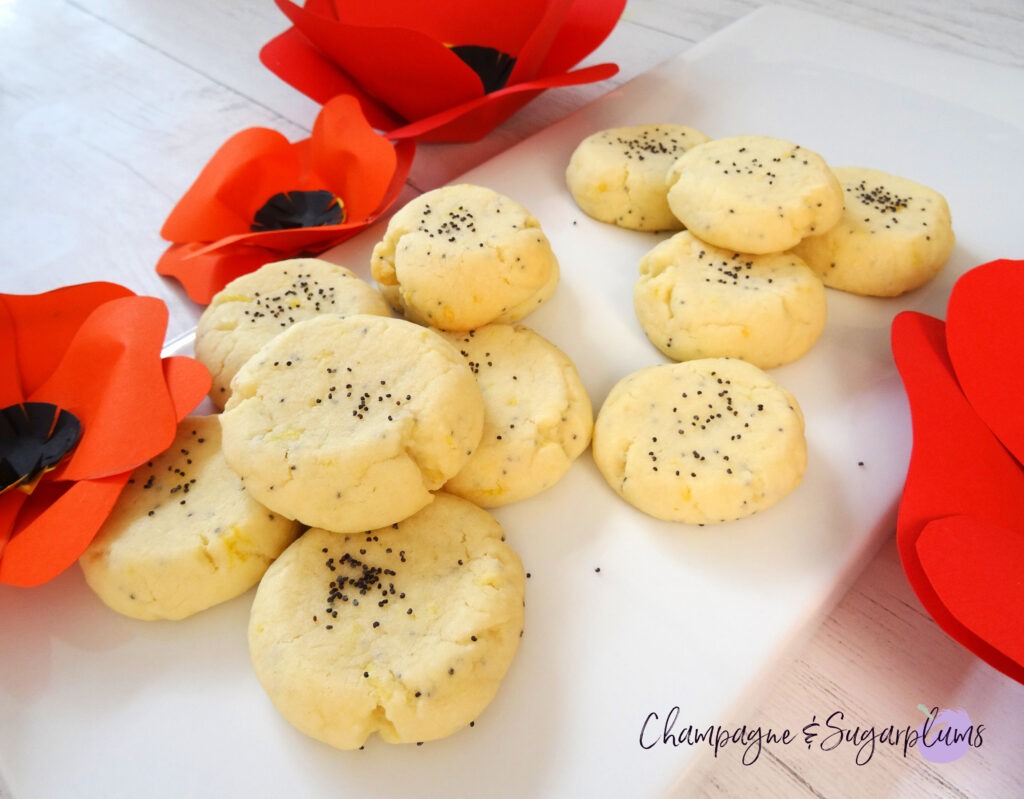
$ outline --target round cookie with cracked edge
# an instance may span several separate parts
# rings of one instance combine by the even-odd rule
[[[358,313],[391,316],[390,308],[378,290],[346,268],[321,259],[297,258],[266,264],[257,270],[234,279],[215,295],[198,320],[194,347],[196,358],[209,368],[212,378],[210,397],[216,407],[222,410],[230,394],[230,381],[241,366],[267,341],[291,324],[324,313],[349,314]]]
[[[697,360],[646,367],[623,378],[612,389],[597,415],[592,448],[596,465],[614,491],[636,509],[659,519],[695,524],[713,524],[744,518],[774,505],[799,485],[806,467],[807,453],[803,416],[795,398],[766,372],[743,360],[718,358]]]
[[[716,246],[745,253],[762,254],[787,250],[807,236],[825,232],[839,220],[843,210],[843,193],[838,180],[820,155],[788,141],[766,136],[744,135],[713,140],[696,146],[682,155],[669,170],[668,203],[673,212],[694,235]]]
[[[238,596],[257,584],[269,565],[297,536],[301,527],[295,522],[272,512],[252,498],[222,455],[220,423],[215,416],[192,416],[180,421],[175,439],[168,450],[135,470],[102,528],[78,561],[90,588],[109,608],[131,618],[179,620]]]
[[[484,402],[474,376],[456,349],[435,331],[401,319],[368,315],[322,315],[294,324],[270,341],[240,369],[232,383],[232,396],[221,416],[224,454],[254,497],[275,511],[309,525],[341,533],[376,528],[406,518],[430,503],[436,490],[461,469],[479,443],[483,428]]]
[[[440,492],[433,503],[413,516],[388,528],[347,536],[312,528],[280,557],[261,582],[253,602],[248,631],[250,654],[257,678],[284,719],[305,734],[342,750],[359,749],[374,733],[388,743],[424,742],[448,736],[472,723],[493,700],[517,652],[524,626],[525,578],[520,559],[504,539],[502,529],[491,514],[462,499]]]
[[[589,444],[593,425],[592,405],[575,365],[562,350],[528,327],[495,324],[464,333],[451,332],[443,334],[459,350],[476,377],[483,396],[485,408],[484,430],[480,445],[459,472],[445,484],[445,490],[490,509],[536,495],[556,484]]]
[[[826,291],[820,277],[793,253],[742,254],[708,245],[685,230],[656,245],[640,261],[640,274],[633,291],[636,316],[649,340],[664,354],[677,361],[713,357],[742,358],[766,370],[797,360],[815,344],[825,327],[827,315]]]
[[[617,127],[600,131],[583,139],[572,154],[566,172],[567,187],[580,209],[594,219],[629,229],[644,231],[680,230],[683,226],[668,206],[666,177],[674,162],[691,147],[710,140],[706,134],[685,125],[663,123]]]
[[[559,279],[559,264],[537,219],[520,203],[491,189],[471,184],[458,184],[429,191],[405,205],[391,218],[382,240],[375,245],[371,258],[371,273],[391,306],[409,320],[444,330],[470,330],[493,322],[512,323],[523,318],[552,296]]]
[[[838,167],[833,170],[842,185],[845,196],[845,211],[838,224],[825,233],[805,238],[792,251],[801,257],[820,275],[826,286],[859,295],[893,297],[922,286],[938,274],[950,256],[955,243],[950,210],[942,194],[917,182],[878,170],[860,167]]]

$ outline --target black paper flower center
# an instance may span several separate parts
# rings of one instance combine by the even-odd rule
[[[340,224],[346,220],[346,213],[343,201],[331,192],[324,190],[282,192],[274,195],[256,212],[250,228],[252,232],[317,227]]]
[[[55,467],[76,445],[81,435],[81,423],[75,415],[50,403],[40,402],[27,402],[6,407],[0,411],[0,492],[16,486],[30,491],[45,472]]]
[[[516,61],[515,57],[502,52],[494,48],[474,45],[457,45],[450,47],[452,51],[470,67],[481,79],[485,93],[490,93],[504,88],[510,77]]]

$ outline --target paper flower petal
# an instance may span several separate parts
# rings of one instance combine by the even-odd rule
[[[0,493],[0,566],[2,566],[2,559],[6,546],[14,531],[16,519],[29,495],[20,491],[9,491]]]
[[[516,82],[531,80],[542,74],[542,65],[552,51],[552,48],[561,28],[572,10],[575,0],[553,0],[545,4],[542,15],[527,41],[516,51],[517,60],[511,79]],[[567,62],[565,68],[567,69],[576,63],[578,59]],[[604,5],[598,0],[597,5]]]
[[[595,50],[597,46],[606,39],[622,15],[626,5],[625,0],[574,0],[562,18],[561,24],[550,44],[549,48],[536,73],[544,76],[569,70]],[[526,59],[521,54],[520,59],[524,65],[521,69],[525,69]],[[514,73],[511,81],[517,81],[521,78]]]
[[[413,152],[403,147],[399,153],[393,144],[370,128],[361,114],[358,103],[353,97],[338,97],[326,105],[316,119],[310,141],[312,169],[324,186],[343,199],[350,220],[366,219],[380,208],[394,182],[394,177],[400,166],[407,173]]]
[[[321,105],[340,95],[352,96],[360,103],[361,109],[371,126],[379,130],[389,130],[401,124],[401,118],[368,95],[355,81],[339,68],[298,29],[293,26],[268,42],[260,51],[260,61],[286,83]]]
[[[1024,316],[1021,305],[1024,300],[1024,261],[999,260],[976,267],[964,274],[955,284],[948,303],[946,333],[949,352],[958,380],[973,408],[1018,460],[1024,464]]]
[[[938,594],[920,560],[917,545],[927,524],[939,518],[970,516],[980,523],[1024,533],[1024,472],[973,409],[960,389],[946,347],[944,322],[929,316],[909,311],[897,315],[892,324],[892,351],[909,399],[913,430],[913,448],[897,520],[897,540],[902,564],[913,589],[929,613],[949,635],[983,659],[1009,675],[1020,668],[951,613]],[[999,590],[998,585],[986,584],[969,590]],[[1005,612],[1016,613],[1009,606]]]
[[[161,229],[161,235],[170,242],[210,241],[248,230],[256,209],[284,186],[296,190],[300,166],[290,142],[279,132],[263,128],[250,128],[242,131],[229,138],[215,153],[194,182],[172,211]]]
[[[208,368],[200,362],[192,358],[181,356],[163,358],[162,367],[169,395],[172,402],[176,422],[193,412],[208,395],[212,381]]]
[[[469,4],[462,2],[437,2],[425,3],[421,0],[392,0],[377,4],[353,2],[349,0],[308,0],[305,5],[306,10],[313,10],[322,16],[329,15],[347,25],[412,29],[428,36],[437,42],[452,44],[474,44],[493,48],[507,52],[519,52],[532,33],[541,23],[550,0],[517,0],[513,13],[494,13],[507,9],[506,5],[497,6],[484,0]]]
[[[18,355],[14,320],[6,302],[0,297],[0,363],[7,367],[0,367],[0,407],[5,407],[24,401],[24,393],[22,389],[19,371],[16,367],[18,360]]]
[[[253,271],[264,264],[277,259],[274,252],[258,248],[242,246],[221,249],[215,252],[204,252],[207,245],[202,241],[184,244],[173,244],[163,253],[156,266],[157,273],[166,277],[172,277],[179,281],[192,301],[204,305],[209,304],[213,297],[222,287],[235,278]]]
[[[167,321],[167,306],[157,298],[133,296],[110,301],[97,308],[83,323],[69,345],[62,360],[51,376],[29,396],[30,400],[51,402],[74,413],[83,422],[83,436],[71,457],[59,470],[60,480],[80,480],[101,477],[131,469],[166,448],[173,439],[176,422],[173,402],[169,396],[160,357]]]
[[[128,288],[103,281],[69,286],[33,295],[3,295],[0,300],[16,333],[10,332],[17,351],[16,369],[24,398],[30,396],[54,370],[61,359],[69,343],[85,319],[97,308],[108,301],[134,295]]]
[[[74,564],[93,538],[108,515],[130,476],[131,471],[101,479],[59,484],[41,484],[25,502],[18,517],[29,517],[7,542],[0,559],[0,582],[21,587],[32,587],[50,580]]]
[[[924,527],[916,546],[922,567],[939,599],[962,626],[972,631],[1004,656],[1003,671],[1024,683],[1024,623],[1019,612],[1024,606],[1024,534],[1021,529],[1012,530],[972,516],[952,516],[933,520]]]

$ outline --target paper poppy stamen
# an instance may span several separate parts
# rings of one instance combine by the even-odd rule
[[[483,84],[484,93],[489,94],[505,87],[511,75],[516,62],[516,58],[491,47],[472,45],[456,45],[449,48],[480,77]]]
[[[346,220],[346,212],[344,204],[341,198],[326,190],[283,192],[275,194],[256,212],[250,230],[256,232],[302,228],[310,228],[341,224]]]
[[[73,450],[81,435],[82,425],[74,414],[53,404],[44,402],[27,402],[6,407],[0,411],[0,493],[16,486],[30,494],[44,473],[52,469]]]

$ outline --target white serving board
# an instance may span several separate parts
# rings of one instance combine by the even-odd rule
[[[362,752],[341,753],[304,737],[278,718],[251,673],[244,636],[251,594],[180,623],[142,623],[119,617],[99,604],[75,569],[39,590],[0,589],[0,773],[13,799],[217,796],[276,797],[649,797],[663,794],[684,774],[700,747],[639,744],[644,718],[679,707],[678,725],[741,724],[760,679],[818,621],[890,531],[910,450],[909,414],[889,352],[888,325],[895,312],[910,307],[942,316],[951,283],[965,269],[996,257],[1024,257],[1024,209],[1018,197],[1024,182],[1024,73],[909,44],[793,10],[764,8],[465,176],[523,201],[542,222],[562,263],[563,281],[554,299],[526,321],[574,358],[597,408],[614,382],[632,370],[664,360],[645,340],[633,316],[631,294],[638,258],[661,237],[610,228],[580,214],[563,186],[564,165],[579,139],[603,127],[676,120],[718,137],[742,133],[776,134],[819,152],[833,165],[868,165],[904,175],[943,191],[951,204],[958,244],[946,271],[928,287],[898,300],[871,300],[830,292],[828,329],[810,355],[773,373],[797,396],[806,415],[810,456],[805,482],[779,506],[729,525],[695,528],[656,522],[626,507],[603,483],[587,453],[554,490],[496,513],[530,573],[524,643],[497,698],[471,729],[428,745],[395,747],[373,741]],[[362,272],[378,228],[333,251],[331,258]]]

